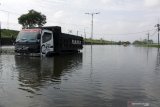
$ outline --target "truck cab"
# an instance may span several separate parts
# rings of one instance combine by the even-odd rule
[[[15,44],[15,52],[21,54],[30,54],[34,53],[35,55],[35,53],[45,55],[53,53],[54,49],[52,48],[54,48],[53,43],[53,35],[52,31],[39,29],[24,29],[20,31],[16,39]]]

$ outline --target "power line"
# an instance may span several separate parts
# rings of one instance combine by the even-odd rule
[[[5,10],[3,10],[1,9],[0,11],[5,12],[11,14],[21,15],[23,14],[18,13]]]
[[[107,33],[95,34],[96,35],[132,35],[137,34],[146,33],[146,32],[155,30],[156,29],[152,29],[150,30],[143,31],[135,32],[128,33],[120,34],[105,34]],[[89,34],[91,33],[87,32],[85,33]]]
[[[104,34],[107,35],[130,35],[143,33],[150,31],[151,31],[155,30],[153,29],[144,31],[134,32],[121,34]]]
[[[155,32],[152,32],[154,33],[149,36],[154,36],[157,31],[156,29]]]
[[[89,28],[87,27],[86,26],[86,25],[77,24],[71,23],[67,23],[55,21],[48,21],[52,23],[62,24],[69,25],[78,26],[82,26],[86,28]]]

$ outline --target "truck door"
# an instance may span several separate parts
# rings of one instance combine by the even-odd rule
[[[46,56],[48,54],[50,54],[54,52],[53,39],[53,33],[52,32],[47,30],[43,30],[42,32],[41,45],[41,55],[45,55]]]

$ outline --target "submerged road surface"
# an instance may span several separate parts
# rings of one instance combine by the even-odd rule
[[[63,55],[55,56],[51,58],[29,57],[23,57],[11,55],[0,55],[0,107],[67,107],[147,107],[159,107],[160,103],[160,49],[154,48],[148,48],[128,46],[129,47],[117,46],[102,46],[85,46],[84,47],[81,53],[69,55]]]

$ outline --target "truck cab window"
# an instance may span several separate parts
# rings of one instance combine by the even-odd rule
[[[50,33],[45,32],[42,37],[42,42],[44,43],[50,40],[51,40],[52,36],[52,34]]]

